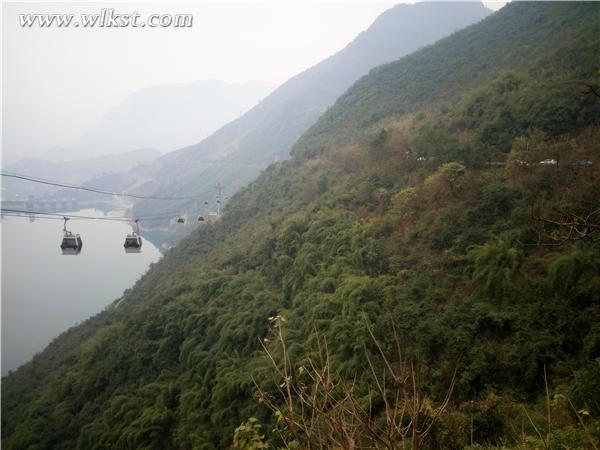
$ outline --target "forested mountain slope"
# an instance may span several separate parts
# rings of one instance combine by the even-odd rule
[[[61,336],[30,363],[2,380],[2,435],[4,448],[60,448],[213,449],[241,448],[281,448],[286,441],[290,448],[593,449],[600,436],[600,174],[600,102],[596,69],[600,40],[599,3],[514,3],[481,22],[431,47],[376,70],[358,82],[298,143],[290,160],[270,166],[254,183],[233,197],[220,224],[199,228],[172,250],[111,308]],[[316,392],[319,400],[330,386],[321,408],[307,408],[306,393]],[[288,362],[286,373],[275,372],[263,344],[279,367]],[[292,415],[285,397],[285,387],[291,386]],[[281,329],[287,352],[277,341]],[[265,405],[282,408],[275,415]],[[496,69],[483,71],[484,61]],[[397,415],[387,414],[395,403]]]
[[[589,77],[595,63],[581,64],[581,57],[598,58],[598,36],[593,33],[587,38],[581,34],[579,8],[586,9],[582,4],[572,6],[563,16],[556,15],[552,9],[538,10],[535,5],[524,5],[519,8],[509,8],[488,18],[485,23],[486,33],[481,33],[479,27],[471,27],[439,42],[435,46],[423,49],[397,61],[377,68],[347,91],[315,126],[304,135],[297,147],[310,152],[317,152],[330,143],[337,145],[354,139],[354,131],[363,129],[383,119],[429,109],[433,102],[436,110],[456,114],[456,104],[463,106],[465,118],[463,123],[457,125],[467,129],[477,128],[486,135],[484,141],[505,150],[510,139],[519,130],[534,127],[557,134],[571,129],[588,110],[559,94],[568,90],[567,81]],[[469,103],[459,103],[477,87],[488,84],[498,80],[499,98],[482,89]],[[600,18],[595,10],[588,18],[592,23]],[[562,40],[555,39],[559,28]],[[518,95],[508,95],[521,88]],[[528,8],[532,9],[528,14],[521,13]]]
[[[344,49],[287,81],[250,111],[222,128],[200,143],[169,154],[158,160],[145,174],[149,182],[142,187],[144,193],[159,192],[175,195],[200,195],[198,202],[183,202],[177,207],[182,211],[188,211],[192,214],[209,212],[202,210],[204,200],[208,201],[214,210],[215,185],[219,183],[225,186],[225,191],[229,196],[256,178],[261,171],[276,159],[286,157],[299,136],[357,79],[380,64],[392,61],[486,17],[491,12],[478,2],[432,3],[423,2],[415,5],[397,5],[384,13]],[[173,211],[173,205],[158,204],[154,202],[138,202],[133,211],[138,214]],[[136,178],[144,174],[131,174]]]

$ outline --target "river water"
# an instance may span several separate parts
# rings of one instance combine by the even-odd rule
[[[28,218],[5,216],[1,222],[1,305],[2,338],[1,347],[2,376],[27,362],[63,331],[99,312],[117,298],[145,272],[150,264],[160,259],[160,251],[150,242],[144,239],[141,253],[126,254],[123,247],[125,235],[131,232],[131,227],[123,222],[100,220],[73,220],[68,222],[68,228],[81,235],[83,242],[82,252],[77,256],[61,255],[62,221],[37,219],[31,223]],[[105,216],[102,212],[94,210],[83,210],[71,214],[99,217]],[[121,211],[112,215],[122,215]]]

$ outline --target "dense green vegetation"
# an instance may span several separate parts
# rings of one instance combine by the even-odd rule
[[[287,156],[300,135],[313,125],[326,109],[359,78],[378,65],[395,60],[473,23],[480,21],[491,12],[480,3],[468,2],[450,4],[428,2],[411,5],[401,4],[387,10],[367,29],[340,51],[287,81],[252,109],[199,143],[165,155],[150,165],[131,171],[129,177],[140,194],[155,193],[199,197],[198,201],[182,200],[176,204],[152,201],[137,201],[132,211],[135,215],[186,213],[190,214],[191,226],[153,230],[154,242],[177,242],[196,225],[195,216],[214,211],[215,184],[224,184],[226,196],[230,196],[255,179],[271,163]],[[164,224],[154,222],[150,225],[162,229]],[[210,207],[204,207],[204,201],[209,201]],[[139,179],[146,181],[140,187]]]
[[[371,398],[371,416],[383,420],[383,398],[377,398],[375,373],[385,369],[377,344],[391,356],[399,336],[404,357],[418,368],[420,394],[432,402],[422,413],[429,416],[445,394],[456,370],[455,386],[449,405],[421,444],[424,449],[592,449],[600,439],[600,131],[600,98],[579,93],[580,82],[599,83],[594,70],[600,46],[600,5],[593,3],[513,3],[488,19],[415,54],[374,71],[351,88],[299,142],[290,160],[270,166],[260,178],[232,199],[220,224],[200,228],[170,252],[112,307],[58,338],[34,360],[2,381],[2,440],[5,448],[229,449],[235,438],[236,448],[278,448],[289,434],[257,397],[258,388],[276,401],[281,381],[261,346],[261,341],[277,360],[285,356],[273,335],[273,316],[281,324],[294,380],[311,383],[301,376],[321,342],[326,342],[333,376],[353,384],[359,403]]]
[[[495,145],[495,150],[506,150],[512,138],[529,128],[540,128],[552,134],[558,134],[586,124],[596,116],[598,106],[592,97],[582,99],[567,81],[590,78],[598,58],[597,33],[598,11],[592,11],[583,3],[569,5],[559,15],[554,8],[540,8],[533,4],[522,5],[518,8],[507,8],[485,20],[485,34],[480,26],[473,26],[397,61],[377,68],[357,82],[301,139],[296,149],[312,154],[330,146],[352,141],[357,138],[356,132],[383,120],[421,111],[459,115],[454,122],[456,130],[477,128],[484,144]],[[587,25],[589,34],[581,34]]]

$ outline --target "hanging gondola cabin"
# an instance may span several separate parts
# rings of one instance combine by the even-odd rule
[[[79,234],[75,234],[66,229],[66,225],[69,218],[64,216],[63,234],[63,238],[60,246],[63,255],[77,255],[81,252],[82,246],[82,240]]]
[[[136,233],[130,233],[125,238],[125,242],[122,247],[125,247],[125,253],[138,253],[142,251],[142,238]]]
[[[61,245],[62,255],[77,255],[81,252],[82,246],[82,240],[79,234],[74,234],[69,231],[65,231],[63,237]]]
[[[140,253],[142,246],[142,238],[135,232],[127,235],[125,239],[124,247],[126,253]]]
[[[142,241],[140,234],[139,236],[140,229],[139,224],[139,220],[135,220],[136,227],[136,231],[132,232],[131,234],[127,234],[125,240],[124,244],[124,248],[126,253],[141,253]]]

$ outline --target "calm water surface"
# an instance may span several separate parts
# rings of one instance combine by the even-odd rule
[[[138,254],[126,254],[123,248],[124,236],[132,230],[127,223],[99,220],[73,220],[68,222],[68,228],[81,235],[83,242],[82,252],[76,256],[62,256],[60,247],[63,221],[36,219],[33,223],[26,218],[6,216],[0,222],[2,242],[1,279],[2,327],[1,358],[3,375],[31,359],[34,354],[44,349],[51,340],[70,327],[99,312],[117,298],[143,274],[151,263],[157,261],[160,256],[159,250],[147,240],[143,241],[143,251]],[[98,216],[103,216],[102,211],[84,210],[72,214]]]

